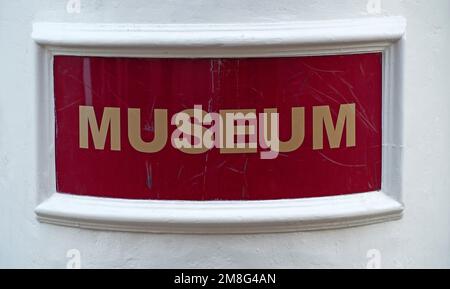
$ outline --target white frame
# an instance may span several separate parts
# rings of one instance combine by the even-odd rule
[[[198,24],[180,25],[128,24],[34,23],[32,37],[36,43],[35,65],[38,91],[36,96],[39,119],[38,161],[39,187],[36,210],[37,218],[42,222],[53,224],[94,229],[162,233],[199,233],[204,234],[227,233],[266,233],[330,229],[364,225],[400,219],[404,210],[401,202],[402,148],[403,116],[402,112],[403,92],[402,88],[404,36],[407,22],[401,17],[383,17],[358,19],[306,22],[250,24]],[[57,193],[55,182],[53,64],[53,55],[123,56],[137,57],[258,57],[351,54],[366,52],[383,52],[383,130],[382,191],[321,198],[266,201],[210,201],[206,202],[127,200],[66,195]]]

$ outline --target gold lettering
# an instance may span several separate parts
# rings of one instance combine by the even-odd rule
[[[120,108],[105,107],[103,113],[100,127],[99,129],[94,109],[92,106],[79,106],[79,144],[80,148],[87,149],[89,148],[88,133],[88,127],[90,129],[95,149],[99,150],[103,150],[105,146],[108,130],[110,130],[110,134],[111,150],[116,151],[120,151],[121,147],[120,136]]]
[[[287,141],[279,141],[279,116],[276,109],[265,109],[262,118],[263,126],[260,125],[260,130],[262,129],[266,130],[260,132],[260,138],[265,137],[260,141],[263,143],[269,148],[273,151],[286,153],[288,152],[292,152],[300,148],[303,143],[305,135],[305,128],[304,124],[305,118],[305,112],[304,108],[296,107],[292,108],[291,121],[291,138]]]
[[[140,109],[129,108],[128,111],[128,136],[131,146],[135,149],[140,152],[147,153],[153,153],[158,152],[163,149],[166,144],[168,135],[167,114],[167,110],[163,109],[154,109],[154,136],[153,141],[149,142],[143,141],[141,135],[141,122]]]
[[[199,108],[193,109],[187,109],[175,115],[172,120],[172,124],[176,125],[177,128],[172,135],[172,142],[175,148],[187,154],[201,154],[206,152],[211,149],[203,144],[203,136],[207,129],[201,125],[203,118],[207,113]],[[194,144],[192,144],[191,138],[194,138]],[[194,122],[191,122],[191,118],[194,118]]]
[[[326,129],[330,147],[334,149],[340,147],[342,136],[344,129],[344,123],[346,126],[346,147],[352,147],[356,146],[356,136],[355,113],[355,104],[346,104],[341,106],[335,128],[334,126],[329,106],[318,106],[313,108],[313,149],[318,150],[323,149],[323,130],[324,124]]]
[[[238,110],[219,110],[223,120],[223,128],[222,137],[224,140],[224,147],[221,147],[220,153],[223,154],[250,153],[257,153],[257,138],[256,134],[257,128],[257,123],[256,110],[252,109],[242,109]],[[249,142],[245,141],[245,136],[249,136]],[[237,143],[235,140],[235,136],[238,138]]]

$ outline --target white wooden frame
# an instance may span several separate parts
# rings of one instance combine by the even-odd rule
[[[331,229],[378,223],[401,218],[403,210],[401,200],[402,188],[402,142],[403,122],[402,105],[403,91],[402,87],[404,36],[407,21],[402,16],[309,22],[249,24],[192,24],[188,25],[112,24],[34,23],[32,37],[36,43],[35,64],[38,91],[36,97],[39,119],[38,145],[39,181],[36,213],[39,220],[46,223],[94,229],[162,233],[263,233]],[[383,52],[383,136],[382,191],[341,196],[305,199],[266,201],[205,202],[126,200],[88,197],[60,194],[55,191],[54,114],[53,75],[53,55],[65,55],[150,57],[272,57],[363,53],[366,52]]]

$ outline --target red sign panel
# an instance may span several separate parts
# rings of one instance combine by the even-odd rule
[[[181,59],[113,58],[70,56],[54,56],[54,85],[56,128],[56,183],[58,192],[79,195],[134,199],[173,200],[262,200],[319,197],[381,190],[381,143],[382,57],[380,53],[354,55],[305,57],[229,59]]]

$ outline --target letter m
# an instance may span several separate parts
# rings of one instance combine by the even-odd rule
[[[92,106],[79,106],[79,147],[85,149],[89,148],[88,133],[90,129],[95,149],[100,150],[104,149],[108,132],[110,129],[111,150],[116,151],[120,151],[121,147],[120,138],[120,108],[105,107],[102,115],[100,129],[98,126],[96,115]]]
[[[337,119],[336,126],[334,126],[329,106],[319,106],[313,108],[313,149],[318,150],[323,149],[323,129],[325,125],[330,146],[332,149],[339,148],[341,144],[341,141],[345,124],[346,132],[346,147],[355,147],[356,145],[355,111],[355,104],[345,104],[340,106],[339,114]]]

